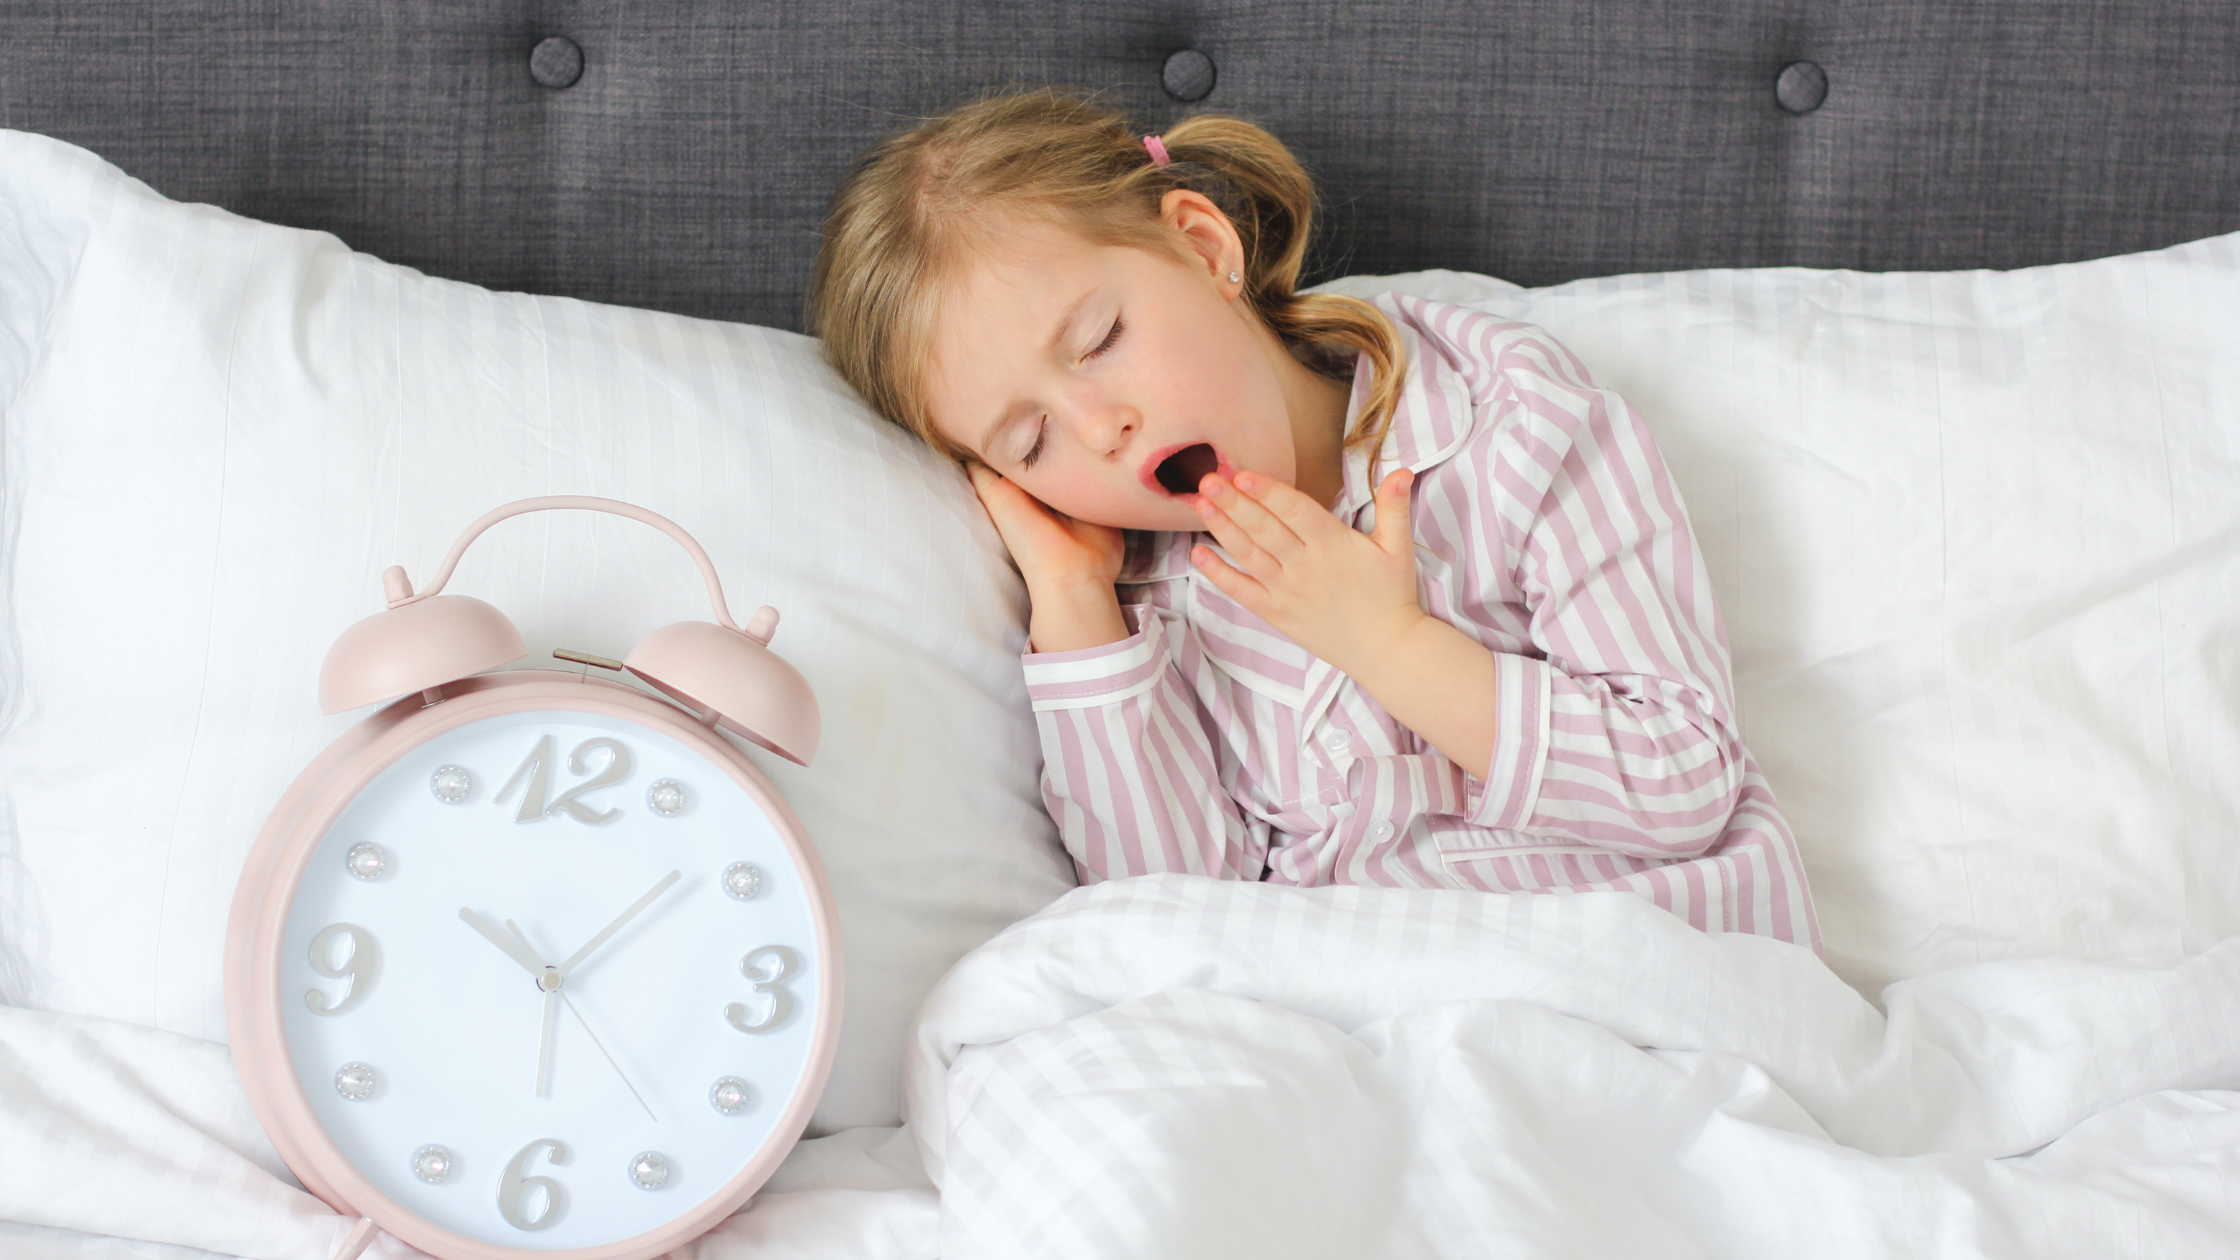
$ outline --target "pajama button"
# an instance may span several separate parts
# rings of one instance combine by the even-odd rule
[[[1334,752],[1343,752],[1350,746],[1350,737],[1346,732],[1333,730],[1326,735],[1324,741],[1327,747]]]
[[[1374,837],[1380,841],[1389,839],[1393,836],[1395,829],[1393,824],[1387,820],[1377,824],[1374,830]]]

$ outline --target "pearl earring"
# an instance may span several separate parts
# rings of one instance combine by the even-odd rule
[[[1238,282],[1241,278],[1240,273],[1233,271],[1228,274],[1228,280],[1233,283]]]

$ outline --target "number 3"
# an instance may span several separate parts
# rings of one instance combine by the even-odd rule
[[[794,998],[782,984],[799,966],[799,956],[787,946],[767,945],[747,954],[742,960],[741,971],[754,985],[755,991],[770,995],[772,1005],[766,1017],[755,1023],[746,1022],[747,1007],[739,1003],[727,1004],[724,1016],[732,1026],[743,1033],[763,1033],[775,1029],[789,1017],[794,1005]],[[775,969],[766,977],[758,975],[755,965],[757,958],[768,957],[775,960]]]

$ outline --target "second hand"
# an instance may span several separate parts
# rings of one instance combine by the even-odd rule
[[[565,992],[561,992],[562,1001],[576,1018],[583,1030],[614,1069],[619,1077],[651,1118],[658,1124],[658,1117],[635,1088],[616,1061],[592,1031],[588,1023]]]

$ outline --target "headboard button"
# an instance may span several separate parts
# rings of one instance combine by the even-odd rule
[[[584,53],[575,42],[565,37],[554,36],[544,39],[535,45],[529,57],[530,72],[535,82],[547,88],[564,89],[571,87],[580,79],[585,65]]]
[[[1813,111],[1823,103],[1827,95],[1828,81],[1826,73],[1822,67],[1810,61],[1797,61],[1783,68],[1776,81],[1776,98],[1781,107],[1794,114],[1803,114]]]
[[[1208,96],[1215,86],[1216,68],[1210,56],[1194,49],[1185,49],[1173,53],[1166,59],[1161,74],[1162,85],[1169,95],[1182,102],[1197,102]]]

